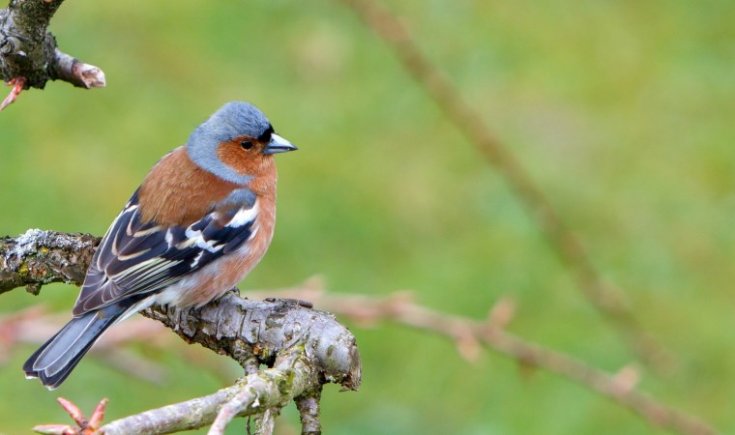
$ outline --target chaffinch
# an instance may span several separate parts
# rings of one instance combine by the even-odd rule
[[[94,255],[73,311],[73,319],[32,355],[23,366],[28,378],[38,377],[50,390],[60,385],[103,332],[114,323],[154,304],[171,305],[182,308],[201,306],[222,295],[234,286],[252,270],[265,254],[273,236],[275,217],[276,182],[277,176],[273,155],[298,149],[277,134],[263,113],[248,103],[232,102],[224,105],[191,134],[185,146],[174,149],[154,166],[107,231]]]

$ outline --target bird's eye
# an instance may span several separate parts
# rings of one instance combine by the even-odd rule
[[[242,148],[246,149],[247,150],[251,149],[253,146],[253,142],[249,141],[242,141],[240,144]]]

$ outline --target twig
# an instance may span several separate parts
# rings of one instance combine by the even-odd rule
[[[400,292],[384,298],[327,293],[318,288],[319,284],[308,283],[304,286],[280,291],[268,290],[270,296],[308,299],[321,308],[346,317],[362,325],[371,325],[381,321],[389,321],[445,336],[453,340],[462,355],[475,355],[479,347],[483,346],[513,359],[526,366],[536,367],[556,374],[577,383],[598,393],[629,409],[652,425],[683,434],[694,435],[709,435],[717,433],[709,424],[697,418],[663,404],[647,394],[635,389],[638,373],[630,367],[626,367],[615,376],[593,367],[569,355],[535,344],[506,331],[502,326],[510,320],[507,314],[509,309],[507,300],[502,300],[491,309],[486,322],[442,313],[416,304],[411,294]],[[498,324],[498,312],[502,312],[503,322]],[[261,292],[248,292],[256,297]]]
[[[577,236],[569,229],[543,191],[538,187],[518,160],[487,128],[481,116],[461,97],[461,93],[452,83],[429,59],[421,50],[401,21],[374,0],[340,0],[346,5],[353,9],[369,28],[375,32],[394,52],[405,68],[422,87],[449,119],[504,177],[511,188],[544,233],[558,256],[572,271],[580,289],[588,301],[612,323],[639,356],[656,367],[662,367],[670,356],[645,332],[627,305],[626,298],[622,291],[606,282],[594,265]]]
[[[48,80],[62,80],[86,89],[105,86],[105,76],[101,69],[84,63],[59,50],[54,36],[47,29],[51,19],[64,0],[10,0],[9,7],[0,10],[0,74],[5,82],[17,84],[21,82],[20,87],[16,87],[6,99],[0,110],[14,101],[22,89],[35,88],[42,89]]]
[[[199,428],[205,426],[213,421],[220,406],[230,400],[242,390],[241,384],[219,390],[209,395],[170,405],[113,421],[103,426],[104,433],[108,435],[119,434],[160,434],[171,433]]]
[[[302,426],[302,435],[320,435],[321,433],[320,413],[319,408],[321,390],[314,390],[311,395],[302,396],[296,399],[296,404],[300,414],[300,418]]]
[[[269,408],[271,409],[266,409],[258,419],[256,429],[255,435],[273,435],[275,428],[275,419],[276,415],[275,408]],[[304,432],[302,429],[302,435]]]
[[[105,87],[106,85],[106,77],[104,73],[100,68],[93,65],[87,64],[57,49],[56,48],[54,60],[52,64],[54,76],[59,79],[70,83],[76,86],[87,89]]]
[[[235,385],[221,390],[211,395],[149,411],[109,423],[100,429],[107,435],[138,433],[169,433],[198,428],[214,422],[209,431],[210,435],[222,435],[226,427],[235,416],[245,416],[263,413],[271,408],[280,409],[296,396],[321,385],[313,370],[313,365],[308,360],[307,353],[302,346],[294,346],[279,356],[274,367],[245,377]]]
[[[9,93],[0,103],[0,111],[4,110],[8,106],[14,102],[15,102],[25,86],[26,80],[24,77],[15,77],[6,82],[11,88]]]
[[[72,426],[67,424],[59,424],[37,425],[32,429],[36,432],[45,435],[93,435],[97,434],[105,415],[108,399],[102,399],[95,408],[90,418],[87,419],[77,405],[64,398],[60,397],[56,400],[64,410],[72,419],[76,426]]]

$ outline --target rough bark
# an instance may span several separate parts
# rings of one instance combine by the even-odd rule
[[[346,328],[338,323],[331,314],[309,308],[299,301],[282,299],[261,301],[243,299],[234,292],[230,292],[221,298],[199,309],[184,311],[172,308],[155,307],[142,312],[145,316],[158,320],[176,332],[181,338],[190,343],[197,343],[218,353],[229,356],[246,368],[254,361],[272,366],[279,353],[294,347],[303,347],[306,359],[315,362],[320,374],[329,382],[341,384],[345,388],[353,390],[360,386],[360,361],[354,337]]]
[[[99,238],[86,234],[68,234],[51,231],[43,231],[36,229],[31,229],[19,237],[0,237],[0,294],[18,287],[25,286],[28,291],[36,294],[42,285],[54,282],[63,282],[72,284],[81,285],[95,249],[99,242]]]

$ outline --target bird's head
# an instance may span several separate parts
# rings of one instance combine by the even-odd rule
[[[192,161],[202,168],[227,181],[239,184],[245,184],[262,169],[272,164],[271,159],[273,154],[297,150],[296,146],[277,134],[264,114],[251,104],[244,102],[230,102],[223,106],[193,131],[186,145],[187,152]]]

